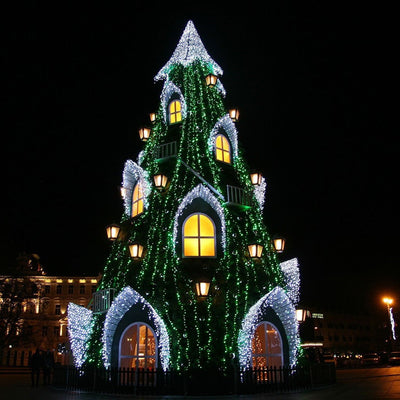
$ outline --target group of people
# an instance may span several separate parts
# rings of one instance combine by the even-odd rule
[[[41,351],[38,347],[35,353],[31,356],[30,360],[31,374],[32,386],[38,386],[39,382],[40,372],[41,370],[43,373],[43,384],[46,385],[51,383],[51,377],[53,370],[55,362],[53,353],[49,349],[46,351]]]

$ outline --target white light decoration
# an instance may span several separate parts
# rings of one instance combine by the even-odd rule
[[[169,366],[170,355],[169,336],[165,324],[161,318],[151,305],[140,294],[130,287],[128,285],[118,294],[112,303],[106,315],[103,330],[103,334],[102,338],[103,346],[102,354],[105,368],[108,368],[111,363],[111,355],[113,338],[118,324],[129,309],[134,305],[141,304],[143,310],[147,311],[147,314],[149,318],[154,324],[158,341],[160,358],[163,370],[166,370]]]
[[[192,21],[188,21],[183,33],[177,46],[169,61],[167,62],[154,78],[155,81],[163,80],[167,78],[170,71],[174,64],[182,64],[183,66],[187,66],[198,60],[209,63],[212,69],[212,73],[219,76],[223,74],[223,70],[221,68],[208,54],[200,38]]]
[[[393,314],[393,309],[391,306],[389,309],[390,320],[392,333],[393,340],[396,340],[395,326],[395,322]]]
[[[79,368],[83,365],[87,355],[87,345],[92,329],[92,318],[93,314],[92,311],[82,306],[77,305],[73,303],[68,303],[68,331],[71,348],[74,360],[74,365]]]
[[[298,327],[298,322],[296,316],[296,310],[290,299],[281,287],[276,287],[253,305],[243,320],[238,337],[239,363],[241,367],[247,368],[251,367],[252,348],[251,343],[257,326],[263,319],[263,315],[267,307],[271,307],[275,312],[282,323],[287,337],[289,348],[289,365],[296,365],[297,355],[300,342]]]
[[[175,94],[177,95],[181,103],[181,107],[182,119],[185,119],[187,114],[187,106],[183,95],[182,94],[180,89],[171,81],[167,80],[164,84],[160,97],[163,113],[164,122],[167,123],[167,119],[168,117],[167,112],[169,103],[172,95]]]
[[[232,149],[232,153],[235,158],[238,154],[238,133],[234,123],[232,121],[228,113],[222,117],[217,121],[212,130],[209,137],[208,142],[209,150],[214,153],[215,148],[216,136],[221,133],[221,129],[225,132],[229,139]]]
[[[143,170],[140,166],[131,160],[127,160],[124,167],[122,187],[124,195],[124,204],[125,214],[129,216],[131,215],[132,200],[132,196],[135,185],[140,181],[141,182],[144,196],[144,204],[146,208],[148,205],[148,197],[151,192],[151,184],[148,175],[147,171]]]
[[[266,185],[266,181],[264,177],[261,178],[261,183],[258,185],[253,185],[253,188],[254,194],[259,205],[261,211],[263,211],[265,201]]]
[[[178,232],[178,220],[187,206],[196,198],[201,198],[205,201],[215,210],[219,217],[221,222],[222,238],[222,245],[224,250],[226,246],[226,230],[225,219],[223,209],[220,203],[207,187],[206,188],[203,184],[199,184],[187,194],[180,204],[174,218],[173,237],[173,242],[176,243]]]
[[[294,305],[298,305],[300,294],[300,277],[299,264],[297,258],[294,258],[279,264],[284,275],[286,289],[289,297]]]

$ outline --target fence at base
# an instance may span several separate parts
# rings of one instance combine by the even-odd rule
[[[130,368],[89,368],[59,367],[55,369],[53,384],[71,390],[91,391],[105,393],[116,393],[160,395],[200,395],[247,394],[265,392],[283,392],[298,391],[322,384],[330,384],[336,381],[335,365],[319,364],[308,367],[273,367],[242,369],[233,369],[229,371],[209,370],[195,370],[187,371],[138,369]]]

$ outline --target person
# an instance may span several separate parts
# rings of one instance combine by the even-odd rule
[[[42,364],[42,356],[39,348],[38,347],[33,355],[32,355],[30,359],[31,375],[31,379],[32,387],[36,386],[37,388],[39,381],[40,371]]]
[[[50,384],[51,382],[51,375],[53,371],[54,365],[54,359],[53,352],[51,352],[49,348],[47,350],[43,357],[43,381],[44,385]]]

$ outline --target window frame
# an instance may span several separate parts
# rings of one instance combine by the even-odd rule
[[[182,102],[179,98],[175,98],[171,100],[168,105],[168,121],[169,125],[173,125],[181,123],[183,119],[182,108]],[[179,103],[180,107],[179,111],[176,110],[176,103]],[[178,121],[177,122],[176,118],[178,114],[180,116],[180,120]],[[175,121],[173,123],[172,120],[172,115],[175,119]],[[171,109],[174,104],[174,110],[172,111]]]
[[[133,218],[137,217],[143,213],[144,211],[144,191],[143,184],[141,180],[138,180],[134,186],[132,191],[131,202],[131,210],[130,214],[131,218]],[[135,213],[137,214],[133,215],[134,205],[135,203],[136,205],[136,210],[141,209],[141,211]],[[136,200],[134,199],[135,193],[136,188],[138,188],[138,197]],[[141,207],[138,206],[140,203]],[[141,198],[140,196],[141,193]]]
[[[215,157],[216,161],[218,161],[228,165],[232,165],[232,148],[231,144],[229,140],[224,134],[220,133],[218,133],[215,137],[214,147],[215,151]],[[217,147],[217,141],[219,137],[221,137],[222,145],[222,147]],[[217,150],[221,151],[223,160],[217,158]],[[224,140],[225,139],[228,146],[228,150],[223,148]],[[225,161],[226,155],[227,153],[229,157],[229,162]]]
[[[261,321],[256,325],[253,336],[251,340],[251,367],[256,368],[254,364],[254,358],[264,357],[266,361],[266,367],[269,368],[274,366],[276,364],[270,364],[269,361],[272,358],[276,358],[280,357],[280,365],[283,366],[284,364],[284,350],[283,341],[281,333],[274,323],[268,321]],[[268,341],[267,325],[270,325],[277,333],[279,337],[280,343],[280,353],[268,353],[268,344],[267,339]],[[254,353],[252,348],[253,346],[253,341],[255,337],[257,330],[262,324],[263,326],[264,334],[266,339],[265,340],[265,352],[261,353]]]
[[[181,232],[182,234],[182,258],[217,258],[217,235],[215,223],[213,219],[208,215],[204,213],[200,212],[193,212],[186,217],[182,224]],[[214,255],[212,256],[209,255],[205,256],[200,255],[201,253],[201,238],[211,238],[211,236],[200,236],[200,215],[207,217],[211,222],[213,226],[213,233],[214,233],[212,237],[214,241]],[[198,240],[198,244],[199,256],[185,256],[185,238],[195,238]],[[190,218],[195,215],[199,216],[198,217],[198,236],[185,236],[185,226],[187,222]]]
[[[121,359],[135,359],[135,367],[131,368],[139,368],[139,358],[145,358],[145,365],[147,365],[147,360],[150,359],[155,359],[154,366],[155,371],[158,367],[158,339],[156,334],[153,328],[148,324],[144,322],[140,321],[135,321],[127,326],[123,331],[120,337],[118,351],[118,367],[121,368]],[[121,355],[121,348],[126,332],[131,328],[136,325],[137,332],[139,332],[141,326],[146,326],[149,331],[150,330],[153,335],[155,342],[155,354],[150,356],[145,354],[144,356],[139,356],[139,345],[140,347],[139,334],[138,339],[136,345],[136,350],[137,355]],[[147,350],[148,331],[146,335],[147,335],[146,340],[145,347]],[[144,368],[149,368],[148,366]]]

